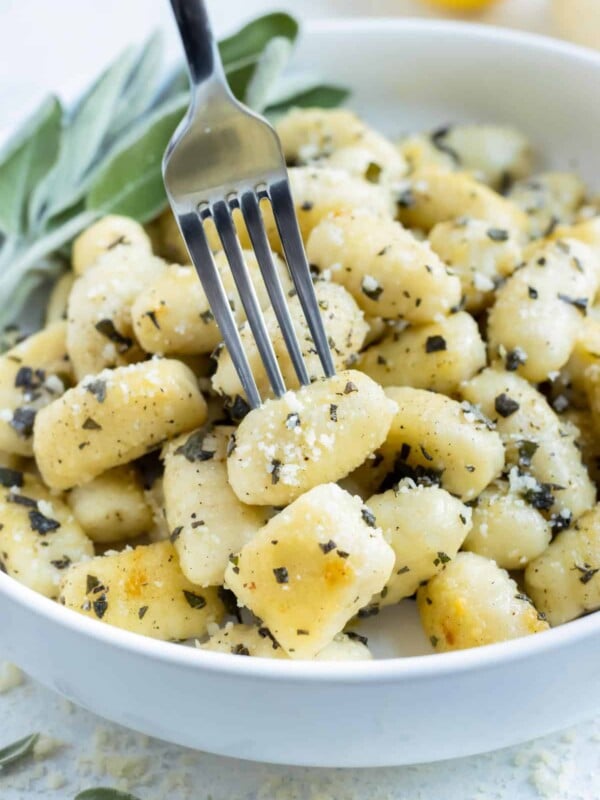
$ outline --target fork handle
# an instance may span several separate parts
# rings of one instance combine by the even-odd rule
[[[225,82],[224,72],[217,44],[212,31],[205,3],[201,0],[170,0],[186,55],[192,87],[194,95],[196,89],[210,79],[215,78],[220,82]]]

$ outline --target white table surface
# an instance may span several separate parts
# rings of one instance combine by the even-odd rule
[[[193,752],[129,732],[74,706],[23,676],[23,683],[0,695],[0,746],[36,730],[53,740],[45,742],[44,754],[0,775],[0,800],[68,800],[82,789],[105,784],[131,790],[143,800],[406,800],[596,800],[600,795],[600,718],[562,733],[522,746],[486,755],[429,765],[371,770],[319,770],[265,766]],[[165,0],[0,0],[0,141],[46,91],[60,89],[64,97],[71,98],[97,73],[100,67],[129,42],[141,39],[158,24],[173,32]],[[224,31],[268,6],[286,8],[301,16],[350,14],[431,16],[433,12],[414,0],[284,0],[276,4],[265,0],[211,0],[212,12],[218,31]],[[505,0],[480,16],[479,20],[553,34],[547,0]],[[172,59],[177,52],[177,42],[171,34],[168,52]]]

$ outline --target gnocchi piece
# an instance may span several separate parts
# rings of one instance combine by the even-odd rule
[[[92,542],[87,537],[61,496],[51,494],[35,476],[6,468],[0,468],[0,569],[21,583],[46,597],[57,598],[59,591],[59,584],[65,569],[70,565],[92,557],[94,553]]]
[[[171,542],[165,541],[95,558],[85,563],[75,565],[67,571],[61,585],[59,600],[65,606],[86,616],[129,631],[164,640],[182,640],[205,635],[209,625],[220,622],[225,612],[216,588],[201,589],[185,578],[179,566],[176,552]]]
[[[325,484],[308,491],[267,523],[245,547],[233,558],[226,571],[226,585],[236,594],[239,603],[251,609],[262,621],[289,656],[296,659],[311,658],[328,646],[352,617],[388,580],[394,561],[393,551],[386,542],[369,509],[362,505],[360,498],[353,497],[334,484]]]
[[[510,485],[505,481],[496,481],[482,492],[473,508],[472,527],[463,545],[464,549],[478,554],[494,561],[501,567],[508,570],[522,569],[545,550],[552,538],[552,529],[547,520],[531,505],[519,495],[510,490]],[[568,524],[569,517],[564,521]]]
[[[112,543],[134,538],[149,531],[154,523],[151,509],[146,501],[144,492],[135,469],[129,465],[114,468],[100,475],[84,485],[74,488],[67,497],[67,501],[78,521],[88,536],[96,543]]]
[[[408,231],[392,220],[376,219],[367,211],[339,213],[323,221],[313,230],[307,243],[307,254],[310,262],[348,290],[366,314],[391,318],[401,317],[413,323],[429,322],[447,313],[460,302],[460,280],[450,273],[426,242],[420,242]]]
[[[459,312],[438,322],[408,328],[385,338],[362,355],[357,367],[383,386],[409,386],[450,395],[455,394],[461,382],[471,377],[486,365],[486,349],[475,320],[466,312]]]
[[[277,124],[276,128],[287,161],[296,164],[329,164],[346,169],[353,174],[375,182],[396,180],[406,173],[406,164],[400,153],[387,139],[367,125],[352,112],[346,109],[296,108],[287,113]]]
[[[496,189],[501,189],[506,184],[529,175],[532,168],[532,148],[526,137],[513,127],[487,124],[466,124],[439,128],[431,134],[432,143],[440,151],[449,155],[459,168],[474,173],[475,177]]]
[[[508,198],[529,217],[529,231],[534,237],[548,235],[558,222],[567,223],[572,221],[577,210],[583,202],[586,192],[585,184],[579,177],[571,173],[555,172],[550,172],[536,175],[526,180],[515,183],[508,193]]]
[[[322,281],[315,284],[315,291],[336,369],[342,369],[353,364],[357,359],[367,333],[367,325],[359,308],[351,295],[342,286]],[[295,294],[287,303],[310,379],[315,380],[323,375],[322,364],[316,351],[306,318],[298,298]],[[269,308],[263,316],[278,360],[286,387],[294,389],[300,385],[273,308]],[[217,353],[217,368],[212,380],[213,389],[219,394],[231,397],[246,396],[228,350],[222,347]],[[261,397],[273,397],[272,388],[250,327],[247,323],[240,328],[240,335],[255,380]]]
[[[415,174],[401,196],[398,207],[398,216],[401,222],[409,227],[420,228],[428,232],[438,223],[467,216],[487,221],[496,227],[517,233],[528,231],[528,217],[516,205],[465,173],[452,172],[428,168]]]
[[[441,488],[417,486],[410,480],[405,480],[396,488],[367,499],[367,506],[374,514],[377,525],[382,529],[384,537],[395,552],[395,562],[391,576],[377,601],[382,605],[394,604],[414,593],[422,583],[433,577],[456,555],[471,527],[471,509]]]
[[[183,355],[209,353],[221,342],[222,337],[195,269],[174,264],[169,266],[140,292],[133,304],[131,312],[135,337],[146,352],[164,355],[173,354]],[[215,254],[215,262],[236,320],[240,325],[245,319],[245,313],[234,282],[233,275],[224,252]],[[254,252],[244,251],[244,258],[252,279],[261,307],[266,309],[269,304],[268,294]],[[285,265],[277,255],[272,254],[284,289],[288,291],[292,285]]]
[[[495,289],[502,279],[512,274],[517,266],[521,263],[522,253],[517,237],[511,231],[495,227],[488,222],[470,218],[463,218],[436,224],[429,234],[429,241],[432,249],[460,280],[466,311],[477,312],[488,306],[493,300]]]
[[[122,366],[142,360],[146,356],[135,340],[131,315],[131,308],[136,298],[149,282],[157,279],[165,270],[166,264],[146,250],[130,247],[111,250],[100,257],[74,284],[69,297],[68,314],[67,346],[77,380],[95,374],[108,367]]]
[[[37,414],[34,432],[34,450],[37,463],[45,483],[52,488],[65,489],[86,483],[111,468],[125,464],[159,446],[162,441],[202,425],[206,417],[206,403],[197,387],[196,378],[190,370],[179,362],[165,359],[152,361],[106,371],[85,380]]]
[[[53,323],[41,331],[33,335],[0,356],[0,450],[15,455],[29,457],[33,455],[33,426],[37,412],[60,396],[71,379],[71,368],[66,349],[66,323],[62,321]]]
[[[76,276],[82,275],[87,269],[95,264],[101,256],[110,251],[116,251],[120,256],[128,249],[137,250],[150,256],[152,252],[150,239],[141,225],[131,218],[117,215],[109,215],[99,220],[83,231],[75,240],[72,247],[72,267]]]
[[[527,596],[521,593],[506,571],[500,568],[492,561],[474,553],[460,553],[442,571],[417,592],[418,607],[423,627],[434,649],[440,652],[476,647],[517,638],[547,630],[549,626],[542,615],[538,612]]]
[[[516,359],[518,373],[532,382],[540,382],[566,364],[578,338],[587,306],[592,303],[598,288],[598,263],[593,253],[587,246],[576,240],[561,240],[546,245],[528,260],[523,268],[517,270],[498,291],[488,319],[488,340],[491,360]]]
[[[589,478],[574,440],[574,433],[568,426],[564,426],[539,392],[516,374],[487,369],[464,385],[461,391],[466,400],[479,408],[485,416],[494,421],[497,430],[505,444],[507,464],[512,467],[511,474],[513,489],[538,510],[559,513],[566,510],[576,518],[595,503],[595,489]]]
[[[46,314],[45,321],[47,326],[51,324],[67,318],[68,301],[71,290],[76,279],[75,275],[71,270],[62,275],[51,290],[46,310]]]
[[[397,404],[397,410],[385,441],[381,448],[382,456],[395,459],[394,470],[398,479],[412,477],[434,483],[440,483],[443,488],[465,501],[476,498],[489,483],[501,473],[504,465],[504,448],[498,434],[492,430],[469,409],[465,409],[459,402],[433,392],[407,387],[390,387],[385,390],[386,396]]]
[[[285,505],[317,485],[341,479],[362,463],[385,439],[395,412],[395,402],[387,399],[382,389],[363,373],[349,370],[318,381],[274,400],[268,400],[260,407],[251,411],[242,421],[233,439],[228,460],[228,475],[231,488],[242,502],[255,505]]]
[[[200,648],[214,652],[229,653],[237,655],[279,659],[287,660],[289,658],[267,628],[241,624],[235,624],[230,622],[223,628],[211,635],[206,643],[202,644]],[[335,661],[356,660],[367,660],[372,658],[371,654],[363,637],[353,634],[342,634],[337,635],[331,643],[315,656],[313,660],[331,660]]]
[[[444,149],[439,149],[434,142],[434,137],[425,133],[415,133],[403,138],[398,142],[397,147],[408,166],[411,175],[426,169],[432,169],[452,171],[456,169],[456,159]],[[405,202],[410,202],[410,183],[406,187],[401,183],[399,189],[399,196],[398,200],[401,205]]]
[[[600,523],[600,505],[596,506],[576,521],[572,528],[562,531],[540,556],[529,564],[525,572],[525,588],[537,606],[547,617],[553,627],[600,608]]]
[[[242,503],[233,492],[227,478],[226,447],[234,428],[230,426],[217,426],[208,435],[202,429],[179,437],[167,445],[165,452],[164,490],[167,520],[183,572],[188,579],[201,586],[221,585],[230,554],[238,552],[268,520],[270,513],[263,507],[255,507]]]

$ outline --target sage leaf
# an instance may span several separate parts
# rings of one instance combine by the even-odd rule
[[[270,115],[282,114],[293,107],[312,107],[331,108],[336,107],[343,103],[349,95],[349,91],[344,88],[331,85],[322,84],[280,101],[269,106],[265,111]]]
[[[130,216],[142,222],[150,220],[164,208],[166,199],[161,170],[162,159],[166,146],[187,108],[187,96],[173,99],[157,110],[130,134],[106,164],[90,188],[86,202],[86,209],[104,214],[113,213]]]
[[[269,97],[281,73],[288,63],[292,52],[292,42],[285,37],[277,36],[268,42],[256,64],[255,68],[247,86],[244,99],[245,103],[253,109],[261,113],[269,103]]]
[[[232,36],[222,40],[219,44],[220,54],[227,73],[252,61],[256,61],[270,40],[276,37],[284,37],[294,42],[297,37],[299,26],[295,19],[286,13],[276,12],[259,17],[245,26]]]
[[[137,55],[137,61],[130,76],[129,81],[117,103],[114,114],[114,119],[109,131],[110,137],[115,138],[127,130],[127,128],[151,107],[158,93],[164,50],[164,36],[158,31],[150,37],[140,48]]]
[[[135,51],[130,47],[102,74],[80,101],[67,121],[63,130],[58,160],[46,178],[38,186],[33,195],[30,211],[30,224],[49,219],[53,215],[75,203],[81,194],[83,178],[96,159],[110,129],[119,100],[135,63]]]
[[[56,158],[59,144],[62,111],[59,101],[54,97],[47,97],[21,129],[14,142],[0,165],[0,229],[6,234],[17,234],[25,230],[27,203],[31,192],[51,167]]]
[[[0,750],[0,769],[4,768],[17,762],[32,754],[35,745],[39,738],[39,734],[35,733],[17,741]]]
[[[100,787],[85,790],[76,795],[75,800],[138,800],[140,799],[131,794],[120,791],[116,789]]]

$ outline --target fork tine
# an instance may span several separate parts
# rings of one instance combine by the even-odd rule
[[[296,215],[292,197],[287,178],[272,183],[268,190],[268,194],[288,265],[324,371],[327,377],[335,376],[335,369],[328,340],[318,305]]]
[[[295,370],[301,384],[308,385],[310,380],[284,293],[273,259],[270,245],[265,231],[258,199],[254,191],[247,191],[242,194],[240,201],[240,206],[259,266],[277,319]]]
[[[279,397],[285,393],[286,389],[280,369],[256,294],[248,269],[245,263],[242,251],[232,219],[230,209],[226,201],[220,200],[212,204],[212,216],[219,235],[241,299],[251,329],[259,352],[275,395]]]
[[[238,331],[237,324],[233,315],[209,246],[204,231],[202,222],[195,212],[176,215],[185,242],[207,297],[209,303],[238,374],[250,406],[254,408],[261,404],[261,399]]]

